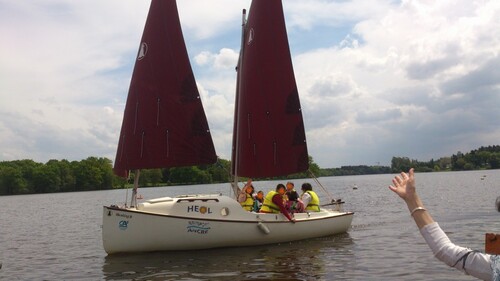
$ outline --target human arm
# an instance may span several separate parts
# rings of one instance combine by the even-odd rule
[[[407,173],[402,173],[391,181],[394,183],[389,188],[405,201],[422,235],[436,258],[442,261],[449,266],[456,268],[472,276],[485,280],[492,280],[491,258],[490,255],[484,254],[453,244],[447,236],[433,219],[430,214],[425,208],[420,198],[416,192],[415,183],[414,172],[413,168]]]
[[[241,190],[238,196],[238,200],[236,200],[240,203],[242,203],[246,201],[246,192],[243,190],[242,192]]]
[[[406,204],[419,229],[420,229],[426,225],[433,223],[434,221],[429,212],[425,208],[420,198],[416,192],[415,183],[414,173],[414,169],[412,167],[408,173],[403,172],[398,176],[394,177],[392,181],[393,185],[389,186],[389,188],[405,201]]]
[[[289,221],[295,222],[295,219],[291,217],[290,213],[287,210],[283,202],[283,199],[281,195],[277,194],[272,197],[272,202],[278,206],[281,212],[282,213],[286,216]]]
[[[305,208],[307,207],[310,202],[312,198],[310,194],[306,192],[304,193],[303,193],[301,197],[304,207]]]
[[[305,206],[302,200],[299,197],[298,201],[297,199],[296,212],[301,213],[303,213],[305,210]]]
[[[448,265],[477,278],[484,280],[492,280],[491,255],[485,254],[463,247],[454,244],[439,226],[437,222],[432,223],[427,225],[420,229],[420,232],[431,249],[435,257]]]
[[[237,188],[239,192],[237,201],[240,203],[241,203],[245,202],[247,197],[246,196],[246,188],[252,184],[252,179],[248,179],[247,183],[246,183],[242,189]]]

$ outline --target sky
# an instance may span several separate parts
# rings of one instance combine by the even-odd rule
[[[309,153],[321,168],[330,168],[351,165],[389,165],[393,156],[427,161],[486,146],[500,144],[500,1],[442,0],[438,1],[340,0],[283,0],[284,9],[291,52],[304,117]],[[77,161],[93,156],[114,159],[131,75],[150,3],[146,0],[109,0],[105,1],[37,0],[22,1],[0,0],[0,161],[28,159],[44,163],[51,159]],[[241,24],[241,10],[250,6],[250,0],[178,0],[179,15],[189,55],[205,109],[217,153],[221,158],[230,159],[236,74],[234,70],[239,52]]]

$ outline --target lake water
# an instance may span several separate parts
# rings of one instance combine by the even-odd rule
[[[353,223],[348,233],[324,238],[266,246],[218,249],[198,251],[151,253],[114,256],[107,256],[102,247],[101,234],[102,206],[123,202],[126,195],[125,190],[121,190],[0,197],[0,279],[5,280],[247,280],[471,280],[475,279],[448,267],[435,259],[420,235],[403,202],[387,188],[394,175],[376,175],[322,178],[321,182],[336,197],[346,200],[344,208],[355,212]],[[495,198],[500,195],[500,170],[452,172],[416,174],[417,188],[426,206],[452,240],[457,244],[484,251],[484,234],[488,232],[500,233],[500,214],[495,209]],[[191,193],[230,193],[228,184],[206,185],[139,189],[145,199],[157,197]],[[270,190],[277,182],[256,182],[256,189]],[[320,188],[314,188],[321,194]]]

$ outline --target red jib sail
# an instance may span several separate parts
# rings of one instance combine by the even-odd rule
[[[253,0],[250,8],[248,20],[244,28],[244,34],[238,67],[238,75],[235,108],[235,119],[233,136],[232,167],[233,175],[249,177],[269,177],[286,175],[304,171],[308,169],[308,155],[301,108],[290,53],[281,0]]]
[[[130,86],[115,160],[114,171],[117,175],[126,176],[128,170],[186,166],[214,163],[217,158],[203,107],[189,60],[180,24],[175,0],[152,0],[135,64]]]

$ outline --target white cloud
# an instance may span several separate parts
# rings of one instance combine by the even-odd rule
[[[414,1],[405,1],[399,6],[394,6],[382,17],[364,19],[354,26],[355,38],[361,38],[360,44],[348,44],[355,41],[348,36],[339,46],[312,51],[302,54],[295,59],[296,74],[303,100],[307,118],[305,123],[312,129],[308,137],[312,156],[319,155],[318,163],[334,162],[328,158],[338,156],[338,164],[381,162],[387,164],[391,156],[407,155],[422,159],[451,155],[459,149],[463,151],[498,142],[491,135],[499,136],[500,130],[492,125],[500,116],[495,109],[500,102],[500,88],[497,69],[492,66],[498,64],[499,36],[500,24],[497,20],[500,6],[492,1],[468,2],[465,8],[454,1],[441,1],[437,3],[425,3]],[[345,98],[351,96],[354,88],[360,93],[359,98]],[[321,96],[321,102],[314,102],[312,96]],[[362,161],[374,157],[380,157],[375,161]],[[338,83],[342,77],[350,83]],[[348,150],[350,155],[337,155]],[[398,128],[393,133],[389,128]],[[318,90],[324,94],[317,94]],[[330,150],[331,154],[324,152]]]
[[[198,65],[203,66],[208,64],[212,60],[213,56],[210,52],[206,51],[203,51],[194,57],[194,60]]]
[[[482,145],[497,144],[500,137],[498,105],[500,101],[500,74],[498,69],[500,44],[500,1],[380,1],[357,0],[351,1],[283,0],[296,77],[303,107],[310,153],[322,167],[362,164],[389,164],[391,156],[407,156],[424,160],[470,150]],[[31,158],[39,162],[54,158],[81,159],[90,156],[105,156],[113,159],[133,62],[149,6],[149,1],[118,0],[77,2],[65,0],[46,0],[31,2],[0,0],[0,104],[0,160]],[[235,85],[235,72],[240,36],[241,8],[249,8],[250,0],[177,0],[184,34],[218,153],[228,159],[230,154]]]
[[[194,57],[194,60],[198,65],[203,66],[208,65],[216,71],[221,70],[234,69],[237,63],[238,59],[239,53],[231,49],[227,48],[221,48],[218,54],[213,54],[207,51],[203,51]]]
[[[229,0],[208,1],[204,0],[190,0],[186,1],[177,1],[177,3],[183,30],[188,33],[192,33],[197,40],[209,39],[212,37],[217,37],[222,35],[226,30],[231,29],[239,31],[241,27],[241,12],[243,8],[248,8],[250,1],[248,0],[239,1]]]

